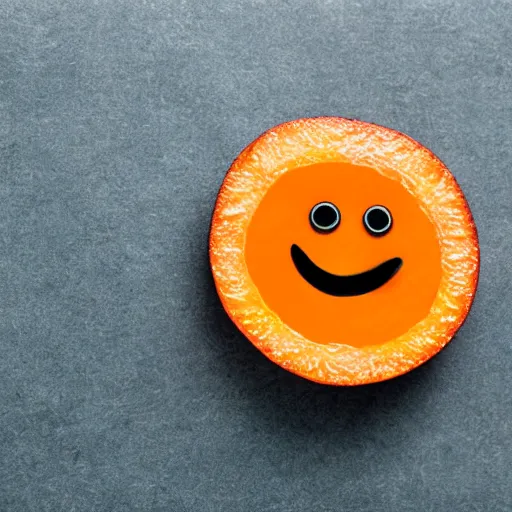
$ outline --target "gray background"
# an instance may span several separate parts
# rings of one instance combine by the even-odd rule
[[[505,1],[204,0],[102,1],[2,0],[0,12],[0,511],[235,511],[324,512],[511,511],[512,303],[510,260],[512,249],[512,3]],[[326,388],[294,377],[267,361],[234,329],[219,305],[208,269],[207,240],[210,214],[225,171],[240,150],[264,130],[288,119],[318,115],[343,115],[391,126],[418,139],[441,157],[459,180],[473,209],[481,237],[482,263],[479,293],[471,315],[455,340],[435,359],[408,375],[386,383],[353,389]]]

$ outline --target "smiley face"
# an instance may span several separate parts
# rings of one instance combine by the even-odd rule
[[[441,276],[440,250],[435,228],[412,195],[400,184],[370,168],[346,163],[320,163],[297,168],[281,176],[267,192],[254,213],[248,228],[245,250],[248,271],[264,301],[287,325],[316,343],[341,343],[356,347],[379,344],[401,335],[427,315],[434,300]]]
[[[313,263],[300,247],[294,244],[291,249],[291,256],[297,270],[306,281],[320,291],[335,296],[343,296],[347,297],[365,294],[375,290],[384,285],[401,267],[403,262],[401,258],[392,258],[380,264],[374,268],[357,274],[347,275],[338,275],[327,272]],[[318,232],[326,234],[332,232],[339,226],[341,219],[339,210],[332,202],[321,202],[313,207],[309,215],[311,227]],[[383,236],[392,228],[392,216],[387,208],[380,205],[369,207],[363,217],[364,225],[368,233],[374,236]]]
[[[404,373],[433,356],[449,341],[465,319],[475,294],[479,264],[479,251],[475,227],[466,200],[450,172],[432,153],[402,134],[383,127],[337,118],[320,118],[295,121],[270,130],[241,153],[226,176],[215,207],[210,238],[210,255],[215,283],[225,309],[238,327],[264,354],[283,367],[306,378],[327,384],[350,385],[379,381]]]

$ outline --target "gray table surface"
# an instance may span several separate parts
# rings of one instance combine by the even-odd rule
[[[301,512],[512,511],[512,302],[511,279],[512,231],[512,3],[502,0],[358,0],[124,0],[2,0],[0,12],[0,511]],[[479,229],[482,257],[479,293],[470,317],[454,341],[432,361],[412,373],[385,383],[352,389],[322,387],[289,374],[269,362],[235,330],[220,307],[208,268],[207,241],[210,215],[223,175],[239,151],[265,129],[289,119],[321,115],[354,117],[397,128],[422,142],[444,160],[465,190]]]

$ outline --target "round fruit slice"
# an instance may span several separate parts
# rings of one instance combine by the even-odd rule
[[[216,287],[224,308],[237,327],[267,357],[289,371],[316,382],[334,385],[356,385],[382,381],[405,373],[434,356],[450,341],[467,316],[478,285],[479,249],[476,230],[468,204],[453,176],[439,159],[419,143],[394,130],[364,122],[339,118],[298,119],[275,127],[260,136],[239,155],[227,173],[217,199],[210,232],[210,260]]]

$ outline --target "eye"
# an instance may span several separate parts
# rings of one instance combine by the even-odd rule
[[[368,233],[374,236],[382,236],[389,232],[393,223],[392,217],[390,212],[385,206],[376,205],[367,209],[363,217],[363,223]]]
[[[337,207],[333,204],[329,202],[322,202],[315,205],[312,209],[309,216],[311,225],[315,231],[326,234],[335,230],[341,222],[341,215]]]

